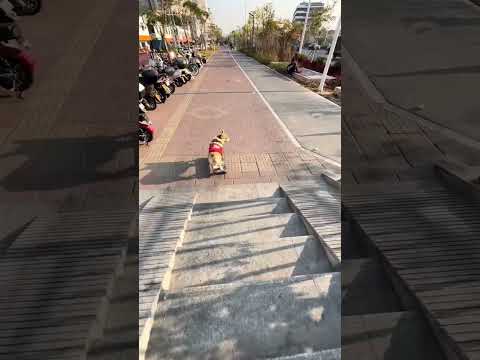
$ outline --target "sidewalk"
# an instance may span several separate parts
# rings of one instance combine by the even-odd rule
[[[293,81],[251,58],[238,52],[231,53],[236,62],[279,118],[286,126],[301,146],[339,164],[341,163],[341,107],[325,99]]]
[[[130,103],[132,96],[125,87],[125,76],[117,81],[102,81],[98,79],[99,69],[108,68],[113,73],[131,73],[131,85],[137,81],[134,72],[125,71],[138,62],[136,55],[124,56],[122,62],[112,62],[112,57],[125,52],[126,41],[135,25],[129,25],[130,19],[113,15],[130,11],[127,5],[117,0],[109,0],[89,5],[78,3],[68,5],[58,0],[51,0],[38,15],[21,19],[26,36],[32,44],[32,54],[36,62],[35,84],[25,94],[25,99],[0,98],[0,197],[13,205],[19,204],[23,201],[45,203],[51,203],[55,207],[82,207],[95,198],[109,197],[109,202],[122,197],[108,196],[112,193],[127,194],[134,186],[136,143],[125,138],[136,131],[135,124],[131,122],[135,109]],[[128,44],[132,49],[136,46],[134,39]]]
[[[343,22],[348,24],[348,29],[356,29],[344,37],[344,45],[354,59],[388,102],[417,115],[432,123],[452,130],[465,137],[480,142],[479,130],[474,131],[480,109],[478,105],[478,85],[480,78],[478,51],[480,7],[467,0],[450,0],[439,2],[435,0],[429,0],[421,2],[399,2],[387,5],[382,0],[368,0],[367,2],[353,3],[342,13]],[[365,9],[377,9],[372,12]]]

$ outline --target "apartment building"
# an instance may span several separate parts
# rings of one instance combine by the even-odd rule
[[[296,8],[293,15],[293,21],[295,22],[299,22],[304,23],[306,18],[308,7],[308,2],[301,2]],[[311,2],[310,8],[309,19],[309,21],[316,11],[320,10],[325,8],[325,3],[323,2]]]

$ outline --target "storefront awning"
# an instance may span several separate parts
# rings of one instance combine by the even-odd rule
[[[152,40],[151,36],[149,35],[139,35],[139,41],[148,41]]]

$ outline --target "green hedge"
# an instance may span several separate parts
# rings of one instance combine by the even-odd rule
[[[269,65],[272,61],[273,60],[269,57],[261,54],[256,53],[255,50],[246,48],[242,48],[244,49],[240,49],[240,51],[248,56],[253,58],[259,62],[265,65]]]

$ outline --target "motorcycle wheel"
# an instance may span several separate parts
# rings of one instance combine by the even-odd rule
[[[139,144],[146,144],[146,132],[141,128],[139,128]]]
[[[31,16],[35,15],[39,13],[42,7],[42,0],[24,0],[24,5],[19,5],[15,7],[15,12],[16,12],[18,16]]]
[[[162,94],[157,92],[153,97],[154,97],[155,101],[157,104],[161,104],[165,102],[166,101],[166,97]]]
[[[161,89],[160,91],[167,99],[171,94],[171,92],[169,87],[165,84],[163,84]]]
[[[185,76],[188,82],[189,81],[192,79],[192,75],[188,74],[185,75]]]
[[[151,111],[155,110],[157,108],[157,104],[155,98],[151,97],[146,97],[144,103],[146,110]]]
[[[139,128],[139,144],[145,145],[146,144],[150,143],[153,139],[153,134],[141,128]]]
[[[189,71],[191,71],[193,75],[193,76],[197,76],[199,73],[199,69],[197,65],[193,64],[189,66]]]
[[[183,79],[179,77],[180,78],[176,78],[174,82],[177,87],[181,87],[185,84],[184,83]]]
[[[149,143],[152,141],[153,141],[153,134],[149,132],[146,132],[146,142]]]
[[[33,82],[33,76],[22,64],[4,59],[0,59],[1,64],[2,62],[2,67],[5,67],[8,71],[12,73],[13,81],[14,79],[15,86],[14,91],[20,93],[26,90],[32,86]]]

